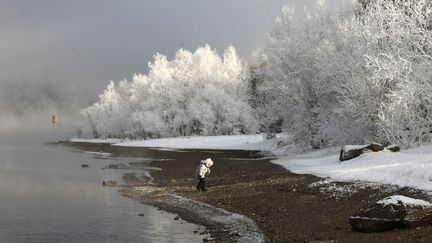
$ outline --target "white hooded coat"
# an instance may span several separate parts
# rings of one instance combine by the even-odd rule
[[[210,168],[213,164],[213,162],[212,160],[208,158],[208,159],[199,161],[201,162],[196,171],[196,173],[197,177],[201,178],[205,178],[205,176],[210,174]]]

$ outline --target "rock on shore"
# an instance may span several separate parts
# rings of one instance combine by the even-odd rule
[[[103,186],[113,187],[117,185],[117,181],[116,180],[108,179],[104,179],[102,183]]]
[[[390,230],[397,228],[401,228],[427,225],[432,223],[432,204],[422,200],[409,198],[404,196],[395,195],[379,201],[372,207],[361,211],[355,215],[350,217],[349,222],[354,230],[355,230],[367,233],[372,232],[380,232]]]

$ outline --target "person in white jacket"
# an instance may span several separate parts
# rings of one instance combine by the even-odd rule
[[[205,176],[210,174],[210,168],[213,164],[213,161],[209,158],[200,161],[200,165],[198,167],[196,171],[196,175],[199,181],[198,185],[196,187],[197,190],[200,191],[207,191],[206,187],[205,186]]]

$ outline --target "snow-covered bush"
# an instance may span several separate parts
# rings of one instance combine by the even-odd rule
[[[234,134],[255,132],[258,128],[253,110],[249,104],[247,70],[233,47],[228,47],[221,58],[209,45],[198,49],[193,53],[183,49],[178,50],[172,61],[160,54],[156,54],[153,63],[149,63],[149,74],[135,74],[131,81],[122,81],[117,85],[111,81],[97,103],[81,111],[82,116],[86,119],[95,137],[110,137],[151,138],[176,136]]]

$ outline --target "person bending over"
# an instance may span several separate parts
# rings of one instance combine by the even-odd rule
[[[200,191],[207,191],[205,184],[205,176],[210,174],[210,168],[213,164],[213,161],[209,158],[200,161],[200,164],[197,169],[196,172],[197,177],[199,181],[197,186],[196,187],[197,190]]]

